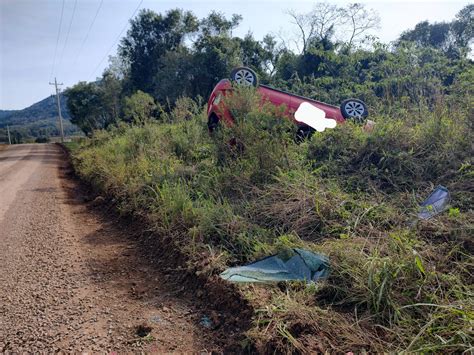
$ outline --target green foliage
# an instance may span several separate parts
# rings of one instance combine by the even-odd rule
[[[169,239],[187,258],[189,267],[199,274],[214,275],[229,265],[241,264],[292,247],[300,247],[329,255],[331,262],[330,278],[308,290],[289,283],[285,292],[272,287],[270,299],[254,299],[259,320],[249,334],[256,343],[264,342],[263,349],[273,345],[277,350],[316,349],[324,343],[324,350],[391,351],[439,349],[466,350],[472,343],[469,328],[472,321],[472,309],[468,251],[465,246],[469,239],[469,221],[472,216],[469,182],[472,176],[468,162],[469,129],[467,112],[438,107],[435,112],[425,111],[423,119],[411,120],[406,117],[378,117],[376,127],[370,134],[355,124],[348,123],[323,133],[315,133],[311,140],[298,144],[294,142],[294,127],[281,115],[283,108],[257,104],[262,100],[253,88],[237,88],[224,99],[236,122],[231,126],[221,126],[211,137],[206,129],[205,117],[199,110],[200,105],[187,98],[182,98],[168,120],[130,127],[122,126],[110,131],[99,131],[80,149],[73,152],[77,172],[97,189],[113,197],[123,213],[141,216],[158,237]],[[412,224],[418,204],[433,186],[440,183],[446,184],[453,194],[453,208],[434,220]],[[309,334],[319,334],[318,345],[309,342],[296,324],[303,324]],[[341,335],[337,338],[331,338],[331,331]]]
[[[421,23],[411,32],[406,32],[393,48],[372,40],[363,46],[359,44],[363,33],[344,30],[352,35],[344,42],[334,41],[334,28],[340,26],[337,19],[361,16],[360,20],[370,27],[376,26],[376,15],[357,4],[343,8],[321,3],[309,14],[290,14],[304,33],[304,48],[299,55],[269,35],[261,41],[255,40],[250,33],[243,38],[233,37],[232,32],[243,18],[235,14],[229,19],[215,11],[199,21],[193,13],[175,9],[162,15],[146,9],[132,20],[130,29],[122,40],[117,57],[113,58],[110,66],[96,83],[79,83],[69,91],[73,120],[86,134],[116,124],[121,120],[131,120],[130,113],[124,114],[121,102],[139,90],[152,96],[157,106],[156,116],[166,119],[174,118],[170,114],[180,97],[207,98],[217,81],[228,76],[233,67],[240,65],[251,66],[258,74],[261,81],[301,95],[338,105],[345,99],[356,96],[369,104],[370,112],[392,116],[424,115],[445,100],[454,106],[472,109],[472,101],[462,100],[462,93],[471,90],[473,64],[469,57],[469,44],[472,39],[471,6],[466,6],[450,24],[437,24]],[[194,41],[185,41],[192,36]]]
[[[151,119],[155,110],[156,110],[157,106],[155,105],[153,97],[139,90],[131,96],[125,98],[124,103],[124,116],[127,121],[132,122],[136,124],[143,124]]]
[[[455,111],[439,111],[435,114],[425,113],[423,120],[412,121],[408,118],[386,118],[378,120],[373,132],[365,132],[361,126],[348,124],[337,130],[320,134],[316,133],[308,146],[308,160],[312,165],[323,176],[333,175],[346,176],[345,182],[346,188],[352,191],[365,190],[374,185],[386,191],[402,190],[420,186],[428,181],[436,181],[447,184],[463,163],[469,159],[469,149],[473,136],[469,121]]]
[[[473,345],[472,331],[473,313],[471,272],[472,192],[472,99],[473,66],[464,50],[453,56],[438,46],[446,42],[445,27],[420,24],[415,31],[442,36],[428,46],[420,46],[418,33],[392,48],[375,42],[371,49],[333,42],[330,31],[307,42],[302,55],[278,46],[271,36],[260,42],[247,35],[244,39],[233,38],[231,32],[241,19],[237,16],[228,19],[216,12],[199,21],[191,14],[176,10],[163,15],[144,10],[132,23],[132,28],[123,41],[119,58],[125,65],[123,78],[109,77],[109,84],[79,84],[73,90],[71,113],[87,132],[99,128],[73,155],[77,172],[100,192],[113,198],[121,212],[141,217],[158,238],[168,241],[186,257],[188,267],[199,275],[216,275],[229,265],[238,265],[287,248],[300,247],[329,255],[331,262],[330,278],[307,289],[298,283],[244,291],[256,310],[254,327],[247,333],[260,352],[417,352],[469,351]],[[251,63],[263,80],[307,96],[334,103],[353,95],[367,100],[376,127],[370,132],[351,121],[312,136],[311,140],[295,143],[295,127],[284,115],[285,108],[264,103],[255,88],[236,88],[223,99],[234,119],[233,125],[221,125],[211,136],[205,127],[206,117],[202,102],[218,80],[226,76],[234,65]],[[418,205],[438,183],[447,186],[452,195],[451,210],[428,221],[417,221]],[[469,41],[469,6],[462,11],[448,31],[457,31]],[[103,118],[115,117],[110,109],[125,95],[130,95],[116,112],[142,123],[131,126]],[[149,122],[153,98],[159,120]],[[196,37],[189,47],[184,40],[189,33]]]
[[[176,122],[186,120],[191,120],[195,116],[200,114],[202,104],[193,100],[188,97],[179,97],[176,101],[173,109],[170,114],[170,119]]]
[[[127,32],[127,36],[122,39],[119,49],[119,54],[130,67],[130,74],[128,85],[130,91],[141,90],[145,92],[151,92],[155,84],[154,80],[156,71],[163,66],[162,59],[165,55],[167,51],[174,51],[182,46],[185,36],[197,30],[197,19],[191,12],[175,9],[169,11],[164,15],[156,13],[150,10],[141,10],[137,17],[130,21],[130,28]]]
[[[24,136],[20,131],[16,130],[11,130],[10,133],[11,144],[20,144],[25,143],[24,139],[26,138]]]
[[[71,122],[79,127],[85,134],[90,135],[94,130],[106,128],[112,123],[116,122],[115,117],[112,117],[106,113],[106,107],[102,98],[103,92],[98,84],[94,83],[79,82],[67,91],[67,106],[70,112],[71,118]]]
[[[224,100],[236,123],[231,126],[222,125],[215,135],[215,141],[217,148],[217,154],[218,164],[231,170],[231,174],[238,174],[239,182],[228,184],[228,188],[222,190],[234,193],[244,187],[240,185],[249,183],[258,185],[267,183],[273,180],[276,171],[294,166],[294,161],[296,152],[293,142],[295,134],[295,126],[283,115],[284,107],[275,107],[270,104],[259,105],[261,98],[256,92],[254,88],[236,88],[233,95],[228,95]]]
[[[474,37],[474,26],[473,22],[474,10],[474,4],[466,5],[456,16],[456,19],[450,22],[444,22],[431,24],[427,21],[419,22],[413,30],[405,31],[400,37],[399,41],[408,41],[413,42],[420,47],[432,47],[440,50],[446,54],[449,58],[458,58],[463,56],[470,51],[469,45],[472,44]]]
[[[451,93],[450,86],[462,75],[466,76],[465,70],[472,67],[472,63],[455,60],[451,60],[439,51],[428,47],[416,47],[413,43],[408,42],[399,45],[394,51],[390,51],[386,45],[375,44],[371,51],[360,49],[350,52],[337,52],[335,48],[325,49],[318,44],[311,48],[305,55],[299,56],[289,53],[282,56],[278,64],[278,69],[274,79],[274,84],[295,93],[337,105],[349,97],[357,97],[366,101],[375,112],[389,114],[398,113],[402,110],[421,110],[434,107],[444,96]]]

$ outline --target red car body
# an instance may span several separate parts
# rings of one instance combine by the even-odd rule
[[[276,106],[286,105],[286,112],[287,117],[300,127],[310,128],[303,123],[296,121],[294,117],[294,113],[303,102],[307,102],[317,107],[325,112],[327,118],[331,118],[337,121],[337,123],[341,123],[345,121],[340,108],[336,106],[331,105],[315,100],[286,92],[260,84],[256,90],[261,95],[263,100],[267,101]],[[226,125],[233,125],[233,119],[230,113],[222,102],[223,97],[232,91],[232,85],[229,79],[222,79],[215,87],[212,92],[208,101],[208,107],[207,111],[209,127],[212,131],[212,124],[222,120]]]

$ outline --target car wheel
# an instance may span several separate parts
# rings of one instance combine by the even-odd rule
[[[357,99],[349,99],[343,101],[340,108],[342,113],[343,117],[347,119],[353,119],[362,122],[368,116],[368,112],[366,104],[362,101]]]
[[[240,85],[247,86],[252,86],[256,87],[258,84],[258,79],[257,75],[252,69],[245,67],[238,67],[234,69],[233,69],[230,76],[232,81]]]

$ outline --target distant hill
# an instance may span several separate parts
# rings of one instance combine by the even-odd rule
[[[58,123],[58,117],[56,99],[54,96],[50,96],[22,110],[0,110],[0,142],[6,141],[6,126],[9,126],[11,132],[15,132],[17,136],[21,136],[24,140],[31,140],[37,137],[59,136]],[[62,93],[60,97],[61,102],[62,114],[64,119],[63,123],[64,129],[66,135],[78,134],[80,130],[74,125],[70,123],[70,116],[66,104],[66,98]]]
[[[7,117],[13,113],[18,111],[14,110],[0,110],[0,125],[3,120],[3,118]]]
[[[13,125],[29,123],[33,121],[49,119],[57,119],[57,110],[56,99],[54,96],[50,96],[22,110],[0,110],[0,127],[7,125]],[[63,118],[70,119],[66,104],[66,97],[61,94],[60,96]]]

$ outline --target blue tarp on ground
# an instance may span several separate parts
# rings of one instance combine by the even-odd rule
[[[229,268],[220,275],[224,279],[233,282],[259,282],[263,283],[298,280],[299,281],[314,282],[321,278],[327,277],[329,273],[329,259],[325,256],[301,249],[294,248],[286,252],[265,258],[245,266]]]
[[[427,199],[420,204],[420,212],[418,213],[418,217],[425,220],[429,219],[445,210],[448,206],[450,201],[450,194],[447,188],[443,186],[439,185],[429,196]]]

